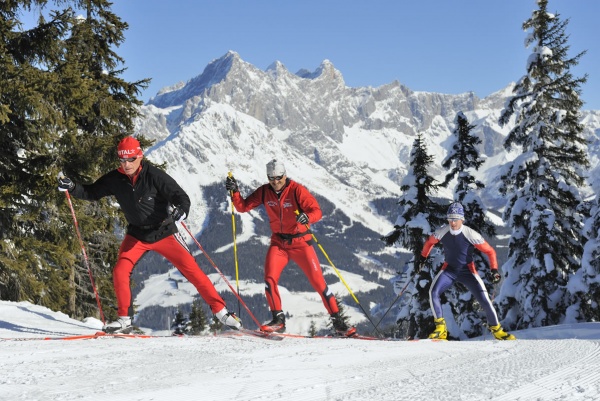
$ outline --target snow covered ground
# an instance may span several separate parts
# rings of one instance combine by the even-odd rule
[[[102,325],[97,319],[73,320],[66,315],[24,302],[0,302],[0,400],[233,400],[424,400],[507,400],[600,400],[600,323],[588,323],[514,332],[520,340],[501,342],[488,337],[462,342],[434,342],[374,341],[343,339],[305,339],[287,338],[279,342],[250,337],[205,336],[201,337],[134,339],[103,339],[68,341],[41,341],[43,337],[94,333]]]

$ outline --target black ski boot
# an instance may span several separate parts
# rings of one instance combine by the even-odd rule
[[[344,337],[350,337],[356,334],[356,328],[352,326],[350,327],[345,323],[343,318],[338,313],[330,314],[333,327],[337,336]]]
[[[276,311],[272,311],[273,319],[269,322],[261,326],[260,325],[260,330],[264,332],[274,332],[281,333],[285,332],[285,314],[280,310]]]

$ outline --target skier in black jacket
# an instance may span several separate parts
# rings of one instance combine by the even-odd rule
[[[174,265],[196,288],[217,318],[224,324],[234,329],[239,329],[242,325],[239,318],[227,310],[225,303],[216,290],[210,280],[199,267],[177,228],[176,223],[184,220],[188,215],[190,207],[190,198],[173,178],[163,171],[142,161],[143,154],[139,141],[132,137],[126,137],[118,144],[118,154],[120,167],[106,174],[90,185],[83,185],[59,174],[58,190],[67,191],[76,198],[94,201],[109,196],[114,196],[119,204],[128,223],[127,232],[120,247],[117,262],[113,270],[113,280],[118,306],[118,320],[105,325],[103,330],[107,332],[130,332],[132,328],[130,313],[131,299],[130,276],[135,265],[145,252],[154,251],[162,255]]]

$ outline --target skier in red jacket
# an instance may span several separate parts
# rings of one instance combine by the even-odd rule
[[[247,212],[263,204],[268,216],[272,233],[270,246],[267,252],[264,275],[266,296],[273,319],[259,328],[266,332],[285,332],[285,315],[282,309],[281,297],[278,288],[278,281],[283,270],[291,259],[300,267],[314,289],[321,297],[326,309],[330,315],[333,326],[337,334],[343,336],[353,336],[357,330],[353,327],[348,327],[340,316],[336,299],[326,284],[319,261],[313,246],[312,236],[306,225],[319,221],[323,215],[316,200],[305,187],[287,177],[284,164],[276,159],[267,163],[267,176],[269,183],[261,186],[245,199],[240,195],[236,179],[231,176],[226,179],[226,189],[232,193],[232,200],[237,212]]]
[[[242,325],[238,317],[228,311],[223,300],[218,293],[210,280],[199,267],[179,232],[175,223],[180,222],[188,216],[190,207],[190,199],[183,189],[166,173],[151,165],[142,162],[143,154],[139,141],[132,137],[125,137],[118,145],[118,155],[120,167],[106,174],[90,185],[79,184],[60,174],[58,190],[67,191],[74,197],[93,201],[109,196],[114,196],[119,204],[128,223],[127,231],[119,250],[118,258],[113,271],[113,281],[118,307],[118,319],[104,326],[103,331],[126,333],[132,331],[131,308],[130,274],[138,261],[147,251],[155,251],[167,259],[193,284],[219,320],[230,328],[239,329]]]
[[[494,284],[502,280],[499,273],[495,250],[484,240],[480,233],[463,224],[464,218],[464,210],[462,205],[458,202],[451,204],[447,212],[448,225],[437,229],[426,241],[421,252],[421,264],[425,261],[434,245],[439,242],[443,245],[445,261],[440,270],[434,278],[430,290],[430,302],[436,327],[428,338],[445,340],[447,336],[447,329],[445,320],[442,314],[441,295],[456,282],[460,282],[470,291],[481,306],[486,314],[488,326],[495,338],[501,340],[515,340],[515,336],[504,331],[500,324],[495,310],[484,284],[477,271],[473,259],[473,253],[476,248],[488,257]]]

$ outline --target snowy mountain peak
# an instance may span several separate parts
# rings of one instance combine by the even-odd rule
[[[304,69],[299,70],[296,74],[299,77],[306,79],[312,79],[310,80],[321,79],[335,81],[339,84],[344,85],[344,81],[341,72],[336,69],[331,61],[325,59],[314,72]]]
[[[233,73],[237,70],[243,70],[252,66],[244,62],[235,51],[230,51],[223,56],[210,62],[199,76],[193,78],[184,84],[179,84],[160,91],[157,96],[151,99],[148,104],[154,105],[157,107],[171,107],[182,103],[196,96],[201,96],[204,91],[221,82],[227,78],[229,74]]]
[[[285,66],[279,61],[276,61],[269,65],[266,70],[267,72],[271,72],[275,77],[282,74],[283,73],[289,73]]]
[[[315,72],[315,75],[326,78],[335,79],[343,79],[341,72],[336,70],[332,62],[326,59],[320,64],[320,65]]]

